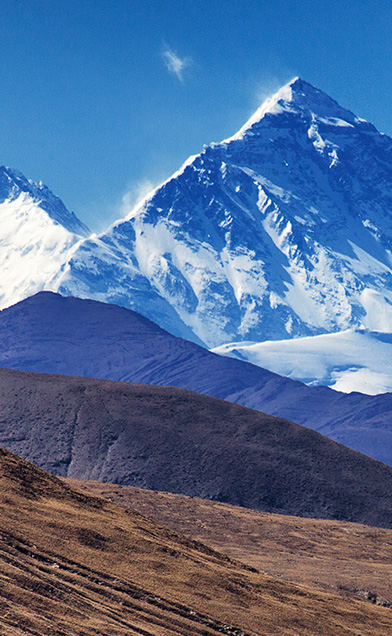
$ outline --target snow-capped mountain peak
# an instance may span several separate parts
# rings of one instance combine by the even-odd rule
[[[77,243],[89,234],[88,228],[78,220],[76,216],[65,207],[61,200],[50,191],[44,184],[31,181],[18,171],[0,166],[0,267],[2,275],[0,282],[0,307],[6,307],[38,291],[55,287],[55,279],[63,269]]]
[[[392,140],[318,89],[298,77],[264,103],[238,134],[220,143],[212,144],[186,162],[177,173],[155,190],[124,219],[117,222],[97,240],[87,240],[75,251],[58,283],[58,292],[124,304],[140,312],[175,334],[189,337],[210,347],[241,340],[264,341],[316,335],[358,327],[392,332]]]
[[[18,170],[0,165],[0,203],[7,201],[14,201],[23,194],[47,213],[50,218],[70,232],[83,237],[89,236],[90,232],[89,228],[78,220],[75,214],[67,209],[59,197],[58,197],[41,181],[38,183],[28,179]]]
[[[357,117],[350,111],[340,106],[337,102],[324,92],[298,77],[296,77],[270,97],[267,98],[238,132],[224,141],[226,143],[238,139],[242,139],[245,134],[252,135],[257,134],[259,124],[264,118],[285,113],[301,113],[303,117],[331,126],[351,126],[359,124],[376,131],[374,127],[363,119]]]
[[[50,272],[29,275],[36,288],[19,281],[14,287],[25,294],[42,289],[119,304],[134,309],[173,333],[213,348],[229,342],[283,340],[340,332],[350,329],[366,329],[377,332],[392,332],[392,140],[315,87],[297,77],[264,103],[236,136],[204,148],[201,153],[188,159],[172,177],[152,192],[127,217],[116,222],[105,233],[82,240],[57,222],[55,210],[42,216],[51,200],[42,184],[33,184],[16,173],[1,171],[0,192],[7,186],[7,205],[25,209],[24,220],[36,217],[34,228],[50,222],[67,234],[52,244],[63,245],[58,253],[46,251],[40,266],[51,261]],[[16,251],[20,257],[19,272],[29,269],[26,254],[35,253],[29,242],[19,235]],[[46,224],[45,236],[54,237]],[[35,209],[27,214],[26,205]]]
[[[289,83],[281,88],[273,95],[267,98],[236,134],[222,141],[222,143],[226,143],[236,139],[241,139],[245,133],[251,130],[254,125],[259,123],[266,115],[272,115],[280,113],[285,110],[289,110],[290,106],[289,105],[292,99],[293,92],[292,91],[292,85],[300,78],[295,78]]]

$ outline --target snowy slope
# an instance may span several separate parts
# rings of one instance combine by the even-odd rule
[[[354,391],[372,395],[388,392],[392,392],[392,334],[359,330],[349,329],[343,332],[303,338],[256,343],[252,342],[244,342],[232,343],[215,348],[213,352],[247,361],[276,373],[312,386],[323,385],[347,393]]]
[[[42,183],[38,184],[28,180],[21,174],[8,168],[0,167],[0,269],[1,273],[0,286],[0,307],[8,306],[42,289],[51,289],[56,287],[55,280],[77,243],[90,232],[87,227],[78,221],[75,215],[68,211],[59,199],[47,188]]]
[[[237,134],[223,142],[205,147],[201,154],[190,158],[175,175],[155,191],[125,219],[117,222],[103,235],[84,241],[74,252],[57,286],[60,293],[114,302],[136,310],[177,335],[185,335],[210,347],[241,340],[264,341],[310,336],[356,328],[392,333],[392,140],[306,82],[296,78],[266,102]]]

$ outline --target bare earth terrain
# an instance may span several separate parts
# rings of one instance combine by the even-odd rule
[[[37,636],[115,636],[138,634],[148,636],[228,634],[234,636],[275,634],[307,636],[389,636],[392,629],[392,614],[390,610],[274,579],[216,552],[202,544],[159,526],[139,514],[107,501],[72,489],[61,481],[6,451],[0,450],[0,626],[4,636],[19,636],[26,634]]]

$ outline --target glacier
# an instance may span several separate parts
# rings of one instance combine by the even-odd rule
[[[278,374],[311,386],[323,385],[344,393],[359,392],[370,395],[392,392],[392,334],[360,329],[347,329],[345,331],[308,337],[264,342],[245,342],[229,343],[213,349],[212,352],[246,361]]]

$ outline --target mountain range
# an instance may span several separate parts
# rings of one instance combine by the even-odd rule
[[[297,77],[264,104],[237,134],[226,140],[206,146],[200,154],[189,159],[180,170],[128,214],[99,236],[90,233],[43,184],[33,184],[18,173],[4,168],[1,173],[2,213],[6,222],[0,226],[4,277],[1,292],[1,307],[7,307],[41,289],[113,303],[138,311],[172,333],[210,348],[236,343],[261,343],[344,333],[349,329],[365,333],[368,342],[384,343],[378,334],[392,332],[392,140],[318,89]],[[327,372],[313,363],[311,377],[305,377],[292,366],[289,375],[313,384],[322,383],[349,391],[358,388],[375,394],[390,389],[390,384],[361,360],[348,358],[331,359]],[[381,347],[386,361],[388,349]]]
[[[216,355],[193,343],[171,335],[141,315],[121,307],[96,301],[68,298],[50,292],[42,292],[0,312],[0,366],[14,369],[180,387],[234,402],[299,423],[392,466],[392,394],[370,396],[354,392],[349,395],[323,387],[309,387],[243,361]]]
[[[91,232],[42,182],[35,183],[14,169],[0,167],[0,385],[0,632],[6,636],[99,634],[260,634],[391,634],[390,548],[392,517],[392,140],[318,89],[297,77],[263,104],[237,134],[189,158],[180,170],[99,236]],[[98,494],[134,508],[151,518],[101,499]]]

